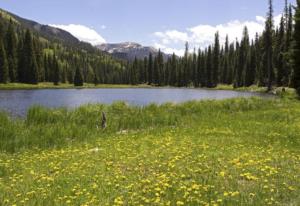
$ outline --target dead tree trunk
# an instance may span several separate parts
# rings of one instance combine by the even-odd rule
[[[106,124],[107,120],[105,112],[102,112],[102,129],[105,129],[107,126],[107,122]]]

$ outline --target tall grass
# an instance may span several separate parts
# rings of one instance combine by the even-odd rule
[[[244,126],[244,122],[264,120],[266,125],[270,122],[276,123],[277,119],[281,120],[290,119],[292,122],[296,114],[290,111],[297,110],[298,107],[291,108],[290,104],[297,105],[291,101],[287,102],[279,100],[264,100],[256,98],[250,99],[235,99],[220,101],[204,101],[198,102],[194,101],[176,105],[170,103],[162,105],[157,105],[153,104],[143,107],[130,106],[122,102],[118,102],[111,105],[87,105],[71,110],[65,108],[55,109],[51,109],[40,107],[34,107],[29,110],[25,120],[12,120],[5,114],[0,114],[0,151],[14,152],[26,149],[35,148],[45,148],[62,147],[73,143],[90,141],[99,138],[107,138],[118,132],[135,131],[154,129],[160,130],[166,127],[177,127],[184,126],[188,127],[192,125],[197,124],[208,126],[236,127],[240,125]],[[102,111],[106,113],[108,127],[104,130],[101,129],[101,117]],[[241,119],[233,119],[234,115]],[[286,128],[285,121],[282,127]],[[253,130],[257,128],[247,128]],[[288,115],[286,111],[289,111]]]

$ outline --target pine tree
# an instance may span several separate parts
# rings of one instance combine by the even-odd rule
[[[249,28],[245,27],[243,33],[243,39],[241,43],[241,51],[240,49],[241,61],[242,61],[240,66],[242,70],[240,74],[242,75],[242,81],[241,81],[239,86],[248,86],[252,85],[252,78],[251,76],[253,73],[250,66],[251,59],[250,54],[250,45],[248,29]]]
[[[77,66],[74,78],[74,86],[83,86],[83,75],[81,70],[79,66],[78,68]]]
[[[158,54],[154,59],[153,74],[153,83],[156,85],[160,84],[159,83],[159,71],[160,67],[159,63],[159,59]]]
[[[23,50],[24,40],[23,36],[24,36],[22,32],[20,35],[20,37],[18,43],[17,53],[17,57],[18,61],[17,70],[18,82],[25,82],[25,73],[24,69],[25,57],[23,54]]]
[[[248,83],[247,77],[249,72],[249,54],[249,36],[247,27],[244,27],[243,35],[242,40],[238,49],[238,54],[235,77],[235,87],[241,87]]]
[[[157,72],[156,75],[158,81],[157,82],[158,85],[163,85],[164,79],[165,79],[164,74],[165,74],[164,69],[165,69],[164,66],[164,62],[163,55],[160,49],[158,52],[157,58],[157,62],[158,68],[156,72]]]
[[[53,71],[53,84],[55,85],[59,85],[60,79],[60,70],[58,61],[55,55],[53,55],[53,61],[52,65],[53,69],[52,67]]]
[[[148,58],[146,57],[144,57],[143,66],[143,74],[142,72],[143,77],[140,79],[142,80],[141,83],[147,83],[148,81]]]
[[[202,73],[202,53],[200,49],[198,50],[197,63],[197,80],[198,86],[202,86],[201,79],[203,74]]]
[[[264,58],[266,58],[267,76],[268,79],[267,82],[268,91],[271,91],[272,87],[273,79],[273,56],[273,16],[273,1],[271,0],[269,0],[269,9],[266,22],[265,35],[265,54]]]
[[[178,81],[177,76],[178,68],[177,61],[175,53],[174,52],[171,58],[171,72],[170,85],[175,86],[176,86]]]
[[[207,74],[206,87],[210,88],[213,87],[213,73],[212,68],[213,70],[212,55],[212,49],[210,45],[208,48],[208,50],[206,60],[206,68]]]
[[[9,79],[8,63],[7,62],[6,52],[3,44],[2,39],[0,39],[0,83],[7,83]]]
[[[99,83],[99,79],[97,74],[96,73],[95,71],[94,80],[94,84],[96,87]]]
[[[288,75],[286,73],[285,75],[284,62],[284,52],[285,47],[284,43],[285,31],[284,21],[284,17],[282,17],[280,23],[280,25],[278,33],[276,40],[274,59],[274,63],[276,68],[277,73],[276,74],[276,80],[277,86],[282,86],[284,83],[284,77]]]
[[[150,86],[153,82],[153,60],[152,53],[149,54],[148,63],[148,84],[150,84]]]
[[[225,48],[223,60],[224,61],[223,66],[222,79],[222,83],[228,84],[229,83],[228,79],[229,71],[229,39],[227,34],[225,42]]]
[[[188,42],[186,42],[185,47],[185,53],[183,59],[183,75],[182,79],[183,77],[183,83],[182,81],[183,85],[181,86],[188,86],[189,76],[189,46]]]
[[[48,82],[49,80],[49,68],[50,70],[48,63],[48,59],[47,55],[44,55],[44,59],[43,60],[44,64],[45,76],[45,81]]]
[[[6,35],[6,39],[5,37],[6,43],[6,49],[8,62],[9,76],[10,82],[16,82],[17,78],[17,40],[13,25],[11,18],[10,21]]]
[[[248,87],[254,84],[255,83],[256,69],[256,52],[254,42],[252,41],[249,52],[247,62],[247,70],[245,75],[245,79],[244,86]]]
[[[236,55],[234,43],[231,43],[229,47],[228,64],[227,81],[226,83],[228,84],[232,84],[233,82],[235,66],[235,55]]]
[[[237,39],[236,40],[235,51],[236,49],[234,60],[234,65],[233,69],[234,67],[233,74],[233,80],[234,88],[236,88],[240,86],[239,84],[240,84],[241,73],[240,69],[241,70],[240,66],[241,58],[240,52],[241,48],[239,43]]]
[[[293,86],[293,80],[292,82],[293,76],[292,68],[291,64],[290,59],[292,59],[291,55],[292,51],[291,53],[293,38],[293,20],[294,22],[292,10],[292,6],[290,3],[288,11],[288,19],[286,37],[286,50],[285,54],[286,70],[288,76],[287,77],[288,84],[289,86]]]
[[[33,41],[31,32],[28,29],[25,34],[24,42],[22,50],[23,56],[23,62],[22,69],[24,73],[24,83],[37,84],[38,82],[38,71],[36,59],[33,45]]]
[[[139,74],[138,76],[138,71],[139,67],[137,58],[135,57],[132,67],[131,76],[131,84],[136,85],[138,84]]]
[[[213,54],[213,62],[212,67],[213,65],[212,74],[212,86],[215,87],[216,87],[219,81],[219,77],[220,61],[220,47],[219,38],[219,34],[218,31],[215,35],[214,49]]]
[[[294,79],[294,86],[299,96],[300,96],[300,56],[300,0],[297,0],[297,4],[295,16],[295,27],[294,36],[293,55],[293,61]]]
[[[196,49],[194,49],[192,62],[191,66],[192,64],[192,72],[193,70],[192,74],[193,74],[191,78],[192,78],[194,86],[195,87],[199,87],[198,75],[197,62],[197,58]]]

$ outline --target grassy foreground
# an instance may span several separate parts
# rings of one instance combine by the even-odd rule
[[[52,110],[36,107],[30,110],[26,120],[11,120],[4,114],[0,114],[0,205],[147,205],[300,205],[300,103],[294,100],[280,99],[265,100],[253,98],[216,101],[190,102],[178,105],[166,104],[161,106],[151,105],[144,108],[130,107],[123,103],[116,103],[110,106],[100,105],[87,105],[71,111],[64,109]],[[106,112],[108,117],[108,128],[104,131],[98,127],[102,110]]]

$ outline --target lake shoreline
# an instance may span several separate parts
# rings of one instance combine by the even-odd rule
[[[24,116],[29,108],[36,106],[42,106],[50,108],[61,108],[59,107],[72,108],[88,104],[112,104],[115,102],[124,102],[134,106],[145,106],[153,103],[159,105],[170,103],[174,103],[175,104],[192,101],[215,100],[238,98],[262,97],[263,98],[273,98],[276,97],[270,94],[255,92],[242,91],[226,90],[185,88],[155,87],[151,87],[147,88],[110,88],[88,89],[61,89],[55,90],[47,89],[25,90],[0,90],[0,99],[3,99],[0,103],[0,110],[6,111],[14,116]]]
[[[273,87],[272,91],[268,92],[266,87],[260,87],[256,85],[253,85],[249,87],[243,87],[235,88],[231,85],[220,84],[216,87],[214,88],[200,87],[186,87],[164,86],[159,86],[144,84],[133,85],[125,84],[101,84],[97,85],[85,83],[84,86],[77,87],[72,84],[64,84],[54,85],[54,84],[50,82],[46,82],[44,83],[34,84],[12,83],[4,84],[0,84],[0,91],[3,90],[26,90],[49,89],[103,89],[107,88],[110,89],[117,88],[115,89],[120,89],[127,88],[125,89],[138,88],[165,88],[172,89],[170,88],[192,89],[196,89],[219,90],[242,91],[248,92],[252,92],[267,93],[277,95],[282,92],[282,88],[285,88],[286,92],[290,93],[294,93],[294,89],[286,87]]]

